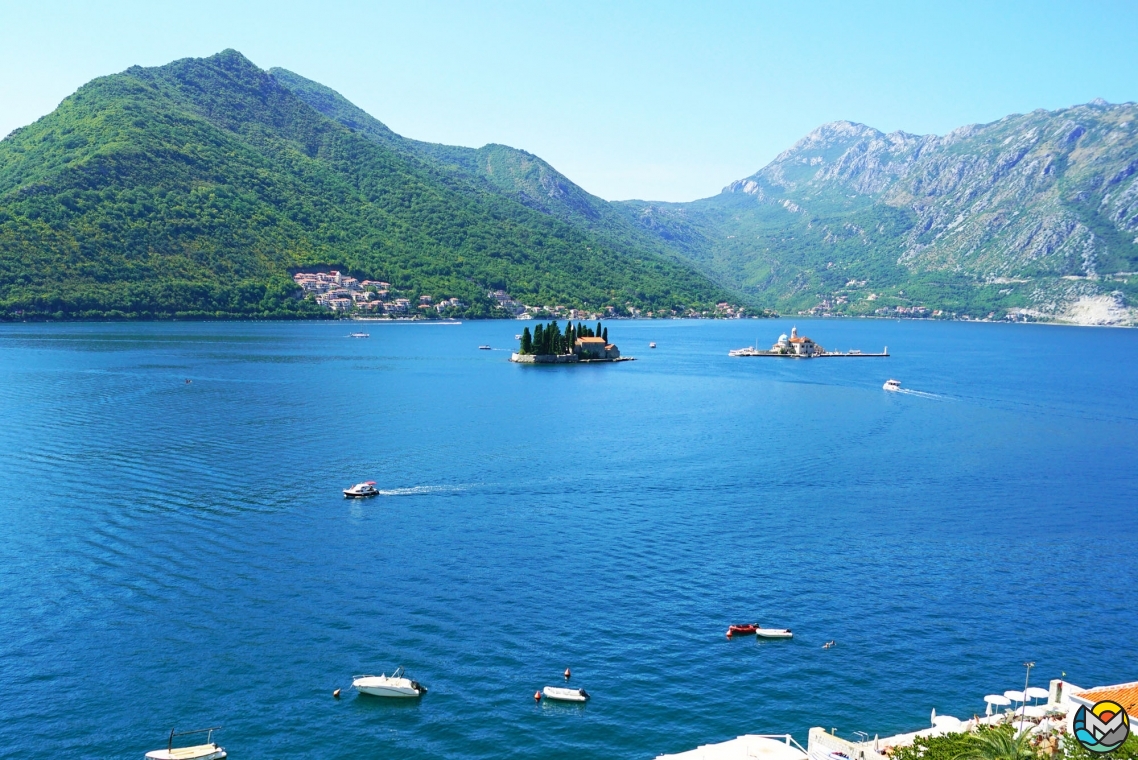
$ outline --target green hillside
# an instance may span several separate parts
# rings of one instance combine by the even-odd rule
[[[539,157],[526,151],[499,144],[490,144],[477,149],[424,142],[402,137],[330,88],[284,69],[274,68],[269,71],[276,79],[311,106],[325,115],[381,144],[430,164],[436,169],[486,190],[516,201],[527,207],[562,220],[597,237],[614,249],[641,250],[672,261],[684,263],[684,258],[671,246],[629,219],[618,207],[586,191]]]
[[[844,314],[905,314],[918,307],[975,317],[1055,318],[1091,324],[1131,324],[1138,291],[1138,136],[1138,108],[1133,104],[1111,105],[1102,101],[1067,109],[1010,116],[995,123],[961,128],[943,137],[880,132],[860,124],[837,122],[820,127],[752,176],[731,184],[718,196],[689,203],[624,202],[618,205],[628,218],[680,251],[705,271],[778,310]]]
[[[205,59],[184,59],[159,68],[135,68],[88,83],[47,116],[0,141],[0,314],[4,318],[53,318],[282,317],[324,315],[325,311],[300,298],[288,275],[300,268],[337,267],[362,277],[387,280],[407,296],[460,297],[472,316],[492,314],[486,291],[503,288],[523,302],[586,307],[699,308],[730,297],[728,292],[685,264],[654,238],[639,246],[632,236],[610,235],[528,204],[460,162],[468,149],[415,150],[373,119],[354,125],[330,118],[305,102],[292,89],[233,50]],[[477,166],[496,166],[497,145],[473,152],[490,158]],[[605,204],[606,212],[626,230],[634,228]]]

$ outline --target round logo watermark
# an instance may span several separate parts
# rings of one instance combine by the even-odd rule
[[[1081,746],[1093,752],[1102,753],[1113,751],[1122,745],[1130,734],[1129,717],[1125,709],[1115,701],[1103,700],[1090,707],[1081,706],[1073,714],[1071,726],[1072,734]]]

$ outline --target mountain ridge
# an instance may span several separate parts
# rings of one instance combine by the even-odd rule
[[[54,112],[0,140],[0,314],[5,318],[319,317],[327,312],[302,299],[288,274],[298,269],[332,265],[389,282],[407,296],[457,297],[468,306],[465,316],[492,316],[496,311],[488,292],[503,288],[530,301],[593,309],[638,307],[671,311],[705,307],[732,296],[675,256],[661,256],[650,246],[600,236],[474,183],[468,176],[344,126],[308,105],[277,79],[233,50],[202,59],[182,59],[160,67],[137,67],[89,82],[63,101]]]
[[[887,133],[850,121],[831,122],[813,130],[757,172],[727,185],[719,195],[685,204],[626,202],[619,204],[631,220],[680,245],[691,259],[735,285],[783,309],[827,313],[879,313],[919,307],[918,300],[934,308],[1042,319],[1055,318],[1118,324],[1133,323],[1136,288],[1128,273],[1138,269],[1138,105],[1097,102],[1069,108],[1008,116],[989,124],[965,125],[942,136]],[[844,284],[864,280],[871,291],[864,292]]]

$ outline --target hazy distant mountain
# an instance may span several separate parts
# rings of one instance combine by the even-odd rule
[[[1097,102],[1072,108],[1010,116],[992,124],[963,127],[943,137],[883,132],[852,122],[835,122],[816,129],[757,173],[730,185],[718,196],[689,203],[628,202],[619,204],[626,214],[715,275],[782,309],[858,313],[922,305],[975,316],[1018,310],[1087,323],[1126,323],[1133,319],[1132,305],[1138,290],[1138,210],[1138,105]]]
[[[528,154],[495,145],[478,150],[432,146],[401,138],[330,91],[285,71],[269,74],[232,50],[204,59],[186,59],[156,68],[135,68],[87,83],[49,115],[0,141],[0,319],[20,316],[65,318],[207,316],[301,316],[315,313],[310,303],[299,301],[288,273],[299,267],[336,266],[368,278],[388,280],[409,296],[459,297],[475,315],[490,313],[487,291],[500,288],[527,302],[598,308],[608,305],[663,309],[701,307],[732,297],[659,241]]]

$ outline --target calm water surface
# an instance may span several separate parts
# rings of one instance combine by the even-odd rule
[[[0,755],[139,758],[171,729],[219,725],[231,758],[649,758],[750,732],[793,732],[802,742],[810,725],[883,734],[926,726],[930,709],[966,718],[983,709],[982,694],[1023,686],[1023,659],[1036,660],[1033,682],[1060,676],[1085,685],[1138,679],[1138,331],[1029,326],[871,321],[798,321],[799,329],[829,348],[891,349],[892,359],[800,361],[727,358],[729,348],[772,342],[790,321],[612,322],[609,333],[634,364],[551,368],[511,366],[504,350],[478,351],[479,343],[508,349],[519,324],[375,325],[368,340],[350,340],[344,324],[7,325],[0,332]],[[400,664],[431,690],[415,704],[330,694],[356,674],[389,671]],[[532,694],[567,668],[595,698],[584,708],[533,703]],[[726,641],[728,623],[753,620],[796,630],[791,642]],[[378,481],[385,495],[365,502],[343,500],[339,489],[365,478]],[[922,395],[882,392],[890,376]]]

